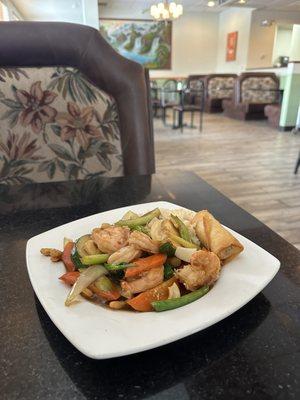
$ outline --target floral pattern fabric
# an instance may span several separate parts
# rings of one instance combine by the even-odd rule
[[[263,104],[274,103],[278,102],[278,93],[277,91],[278,87],[278,83],[271,77],[249,77],[244,79],[241,84],[241,97],[242,103],[258,103]]]
[[[235,78],[233,77],[214,77],[210,79],[209,78],[207,90],[209,99],[210,98],[229,98],[233,96]]]
[[[193,79],[189,81],[189,88],[192,90],[197,91],[201,91],[203,88],[203,80],[201,79]]]
[[[123,168],[117,107],[113,98],[89,82],[77,69],[61,67],[44,67],[42,68],[0,68],[0,184],[9,185],[32,182],[63,181],[76,179],[89,179],[99,176],[123,176]]]

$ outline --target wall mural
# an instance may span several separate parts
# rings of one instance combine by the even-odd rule
[[[236,59],[236,53],[238,36],[238,32],[236,31],[234,32],[228,33],[227,38],[226,57],[226,61],[235,61]]]
[[[153,69],[171,69],[171,48],[172,26],[171,22],[166,23],[162,21],[142,20],[100,19],[100,32],[105,39],[110,43],[115,50],[125,57],[141,64],[146,68]]]

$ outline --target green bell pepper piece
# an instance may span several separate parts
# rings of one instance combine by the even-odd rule
[[[182,296],[181,297],[172,299],[157,301],[152,302],[151,304],[155,311],[160,312],[175,309],[186,305],[193,302],[198,299],[205,295],[209,290],[209,286],[204,286],[199,289],[195,291]]]

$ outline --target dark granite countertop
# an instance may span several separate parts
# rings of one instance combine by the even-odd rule
[[[299,305],[299,278],[300,252],[263,224],[228,199],[194,174],[174,171],[174,173],[157,175],[153,179],[146,177],[103,179],[96,182],[76,184],[55,184],[32,185],[12,189],[0,188],[0,215],[1,283],[2,287],[0,300],[1,320],[0,334],[1,362],[1,400],[25,399],[40,399],[104,399],[194,400],[253,399],[300,399],[299,374],[300,359],[299,344],[300,320]],[[29,238],[56,226],[87,215],[113,208],[152,200],[166,200],[197,210],[207,207],[224,223],[264,248],[280,260],[282,264],[280,271],[269,285],[249,303],[229,317],[205,330],[171,344],[149,351],[125,357],[99,361],[89,359],[76,350],[64,337],[51,321],[35,296],[30,284],[26,269],[25,252],[26,243]]]

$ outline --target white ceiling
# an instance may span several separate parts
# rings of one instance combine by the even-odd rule
[[[82,2],[86,0],[11,0],[23,16],[28,20],[69,21],[82,23],[83,19]],[[223,10],[227,7],[235,6],[284,11],[300,12],[300,0],[247,0],[246,5],[239,5],[237,0],[228,0],[225,6],[207,7],[208,0],[176,0],[182,4],[185,12],[207,11],[212,12],[219,12]],[[102,9],[108,10],[112,9],[116,12],[125,8],[128,11],[144,11],[149,9],[151,5],[157,3],[159,0],[98,0]]]
[[[50,21],[70,21],[76,23],[83,23],[83,15],[82,0],[11,0],[12,2],[25,19],[29,20]]]
[[[223,10],[227,7],[249,7],[253,8],[286,11],[300,11],[300,0],[247,0],[246,4],[241,5],[237,2],[240,0],[229,0],[222,6],[218,6],[218,0],[215,0],[217,6],[213,7],[207,7],[208,0],[176,0],[177,2],[183,4],[185,12],[205,11],[214,12],[219,12]],[[152,4],[155,4],[163,0],[99,0],[100,5],[105,4],[105,9],[112,9],[116,10],[125,8],[132,11],[149,9]]]
[[[119,9],[123,11],[125,7],[127,11],[131,10],[134,12],[148,10],[150,9],[151,5],[156,4],[164,0],[99,0],[100,6],[101,11],[101,4],[105,5],[105,9],[112,9],[115,11]],[[184,8],[184,12],[195,11],[209,11],[213,12],[217,11],[217,7],[208,7],[207,4],[208,0],[174,0],[178,3],[182,4]]]
[[[300,0],[248,0],[246,6],[249,7],[261,9],[265,9],[283,11],[288,11],[286,12],[292,11],[299,12],[300,14]],[[235,6],[239,6],[239,4],[235,4]],[[243,7],[245,6],[240,6]]]

